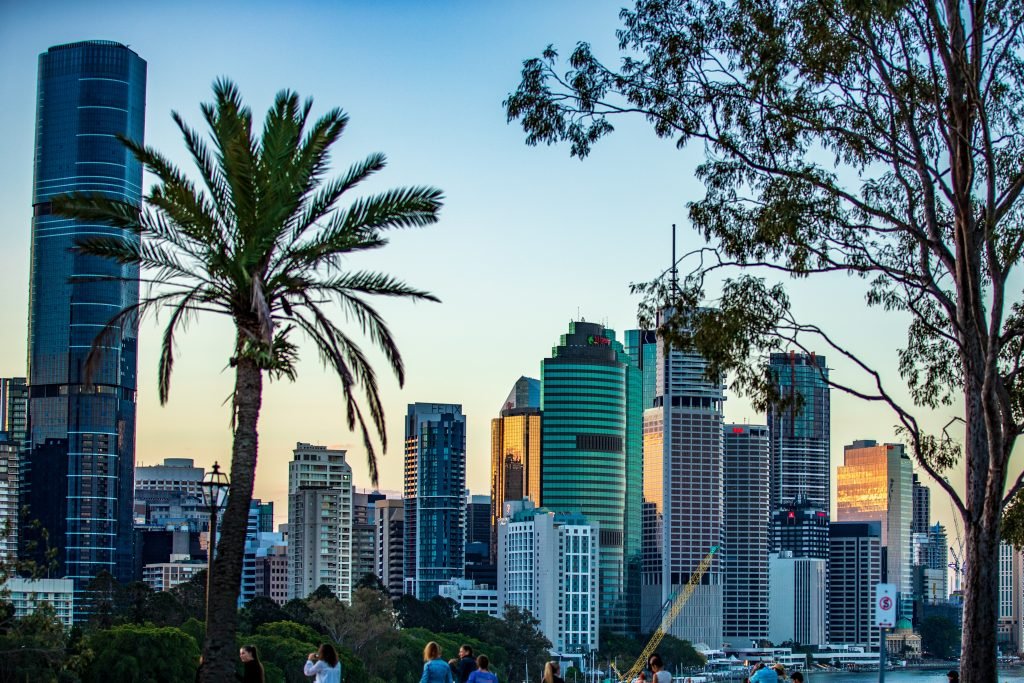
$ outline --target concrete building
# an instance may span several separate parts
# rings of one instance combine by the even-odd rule
[[[827,612],[826,593],[828,566],[826,560],[816,558],[794,557],[785,552],[770,554],[768,563],[771,592],[769,600],[768,639],[775,643],[793,642],[813,646],[821,645],[827,642],[826,617]]]
[[[458,604],[461,611],[486,614],[496,618],[501,618],[503,611],[499,605],[498,592],[495,588],[490,588],[475,584],[472,580],[455,578],[440,587],[439,592],[440,597],[451,599]]]
[[[21,446],[15,441],[11,439],[9,433],[0,431],[0,563],[11,563],[18,557],[18,530],[20,511],[20,474]]]
[[[899,605],[898,616],[912,617],[913,596],[911,531],[913,522],[913,472],[912,463],[902,444],[878,444],[874,441],[861,440],[844,447],[844,464],[837,469],[837,520],[841,522],[854,521],[878,521],[880,526],[886,582],[896,585],[899,592]]]
[[[209,508],[203,503],[201,485],[204,474],[203,468],[195,466],[192,458],[166,458],[161,465],[140,465],[135,468],[134,496],[136,525],[162,527],[187,525],[191,531],[209,531]]]
[[[0,589],[7,593],[6,599],[13,607],[15,618],[22,618],[35,612],[42,603],[48,603],[53,607],[57,617],[67,629],[71,628],[75,619],[74,596],[74,582],[69,579],[39,579],[9,578]]]
[[[437,595],[439,587],[453,578],[463,578],[465,562],[465,517],[466,419],[459,404],[413,403],[409,404],[405,424],[405,459],[404,480],[405,522],[404,574],[405,592],[423,600],[428,600]]]
[[[188,582],[196,574],[207,569],[208,565],[206,561],[193,559],[187,556],[172,556],[171,561],[165,562],[148,564],[143,567],[143,582],[155,591],[169,591],[180,584]]]
[[[724,588],[723,593],[723,635],[725,640],[736,643],[768,638],[769,568],[765,562],[769,545],[769,490],[762,484],[767,480],[769,467],[768,450],[768,428],[762,425],[728,424],[724,426],[724,508],[723,561]]]
[[[375,537],[375,572],[392,597],[400,596],[404,590],[403,572],[404,568],[404,518],[405,502],[401,499],[386,499],[376,502]]]
[[[352,571],[353,585],[356,585],[368,575],[375,576],[376,572],[375,542],[376,538],[376,504],[385,498],[384,494],[377,492],[361,492],[357,491],[353,493],[352,534]]]
[[[540,621],[540,629],[551,642],[556,652],[588,652],[597,648],[600,623],[599,594],[600,529],[579,514],[557,513],[534,507],[530,501],[506,501],[507,516],[499,519],[498,588],[498,606],[512,605],[527,610]]]
[[[697,352],[673,350],[659,337],[655,342],[653,406],[643,411],[643,528],[641,630],[650,630],[657,625],[663,604],[684,585],[713,546],[722,545],[724,525],[723,482],[723,421],[724,383],[709,381],[705,375],[707,363]],[[718,648],[723,644],[723,559],[716,555],[696,590],[668,631],[677,638]],[[637,347],[638,358],[649,358],[649,343]],[[645,364],[641,371],[645,382],[652,377]],[[642,394],[651,393],[649,387],[642,387]]]
[[[342,601],[349,602],[352,590],[352,470],[346,461],[346,451],[299,442],[293,452],[293,459],[289,464],[289,513],[288,517],[289,599],[306,597],[322,585],[326,586]]]
[[[875,587],[882,579],[881,523],[877,521],[863,522],[832,523],[830,529],[829,597],[829,639],[832,644],[877,649],[879,642],[879,631],[874,626],[874,613]]]
[[[257,558],[255,577],[255,595],[269,598],[279,605],[284,605],[288,600],[289,583],[288,578],[288,554],[287,543],[275,545],[268,548],[263,556]]]
[[[1022,610],[1022,599],[1024,599],[1024,571],[1022,571],[1022,552],[1007,543],[999,543],[999,580],[997,637],[1000,649],[1004,652],[1016,654],[1021,651]]]

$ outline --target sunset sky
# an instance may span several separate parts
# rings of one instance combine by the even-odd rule
[[[170,118],[172,108],[200,128],[199,102],[210,100],[212,79],[225,74],[236,81],[259,121],[277,91],[288,87],[316,100],[315,113],[339,105],[351,115],[348,131],[335,150],[338,170],[374,151],[385,151],[391,162],[367,190],[414,184],[434,184],[447,195],[440,224],[429,229],[394,233],[391,246],[350,260],[351,267],[383,270],[440,296],[442,304],[379,303],[407,360],[408,380],[403,390],[381,371],[391,446],[381,465],[383,489],[401,490],[404,406],[415,401],[462,403],[469,422],[468,485],[474,493],[488,493],[489,423],[519,375],[538,376],[540,362],[574,317],[606,323],[620,332],[635,325],[637,299],[628,293],[628,283],[652,278],[670,265],[670,224],[679,223],[683,249],[702,243],[687,227],[686,204],[704,193],[693,172],[705,152],[697,145],[678,150],[671,140],[659,140],[641,119],[623,120],[586,162],[570,159],[567,147],[527,148],[520,127],[506,123],[501,101],[517,85],[521,62],[552,43],[566,55],[578,40],[591,41],[597,54],[614,59],[619,3],[600,0],[493,2],[306,2],[186,2],[0,2],[0,67],[6,100],[0,112],[0,376],[24,376],[37,56],[52,45],[86,39],[108,39],[126,43],[148,62],[146,141],[187,169],[184,147]],[[226,321],[206,317],[181,340],[169,405],[161,407],[155,394],[159,320],[146,322],[141,333],[137,463],[154,465],[166,457],[192,457],[202,466],[229,459],[228,415],[230,330]],[[360,440],[345,429],[337,379],[324,371],[311,347],[306,348],[298,382],[272,384],[265,392],[256,496],[277,501],[277,522],[286,520],[287,462],[297,441],[348,447],[357,485],[369,485]],[[796,310],[860,352],[896,386],[895,352],[906,334],[902,319],[864,308],[862,281],[836,276],[792,288]],[[842,445],[858,437],[892,441],[894,418],[888,411],[832,393],[833,466],[841,463]],[[764,422],[743,399],[730,395],[725,408],[728,422]],[[836,378],[856,382],[853,369],[822,347]],[[949,504],[933,486],[933,513],[948,524]],[[948,409],[929,422],[941,426],[956,412]]]

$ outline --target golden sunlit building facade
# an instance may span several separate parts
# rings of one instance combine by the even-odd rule
[[[491,529],[490,548],[491,562],[497,562],[497,522],[504,515],[505,502],[529,499],[539,506],[541,499],[541,414],[539,406],[539,380],[522,377],[515,384],[498,417],[491,420]]]

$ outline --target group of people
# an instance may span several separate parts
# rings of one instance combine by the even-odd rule
[[[442,650],[438,642],[430,641],[426,646],[423,653],[424,665],[420,683],[498,683],[498,677],[489,669],[490,663],[489,658],[482,654],[474,658],[472,646],[461,645],[457,658],[453,658],[446,663],[442,658]],[[546,662],[542,683],[565,683],[560,676],[560,668],[557,661]]]
[[[309,654],[303,669],[304,675],[314,679],[314,683],[342,683],[342,666],[337,651],[332,645],[326,643],[321,645],[317,651]],[[242,673],[236,674],[236,678],[243,683],[265,683],[265,673],[257,649],[254,645],[243,645],[239,651],[239,657],[242,663]]]
[[[757,663],[752,667],[750,675],[748,679],[749,683],[784,683],[786,680],[786,674],[785,667],[781,664],[776,664],[769,666],[762,661]],[[804,678],[802,673],[798,671],[794,671],[789,676],[790,683],[804,683]]]

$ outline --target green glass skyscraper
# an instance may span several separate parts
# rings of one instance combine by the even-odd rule
[[[579,512],[600,526],[600,627],[619,633],[635,633],[639,626],[639,588],[640,518],[642,472],[641,423],[641,374],[611,330],[595,323],[573,322],[541,366],[542,443],[541,504],[552,511]]]

